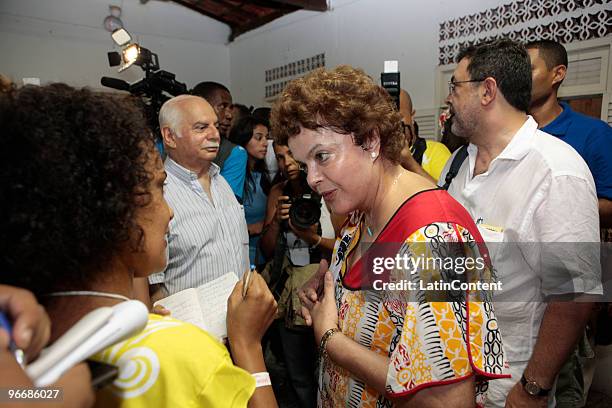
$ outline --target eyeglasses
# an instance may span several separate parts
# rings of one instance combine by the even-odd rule
[[[448,86],[449,94],[454,94],[455,88],[457,84],[466,83],[478,82],[482,82],[487,78],[481,78],[483,79],[478,79],[459,81],[454,81],[452,80],[448,81]]]

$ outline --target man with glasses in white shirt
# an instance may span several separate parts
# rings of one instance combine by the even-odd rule
[[[599,262],[599,226],[597,200],[593,179],[586,164],[572,148],[552,136],[538,130],[536,122],[526,113],[529,107],[531,84],[530,60],[523,47],[508,40],[500,40],[461,51],[457,59],[458,63],[450,82],[447,100],[452,116],[452,133],[469,140],[466,157],[447,190],[471,213],[487,243],[497,277],[502,283],[503,290],[494,294],[494,306],[513,378],[490,382],[487,407],[554,406],[553,389],[558,372],[582,333],[593,304],[588,301],[562,301],[563,297],[577,298],[601,293],[601,274]],[[439,180],[444,181],[460,148],[447,163]]]

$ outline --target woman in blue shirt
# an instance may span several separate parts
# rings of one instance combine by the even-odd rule
[[[245,116],[239,120],[232,126],[229,136],[230,141],[245,148],[248,155],[243,201],[249,234],[249,255],[251,264],[258,265],[264,264],[266,261],[258,247],[266,212],[266,204],[271,185],[265,160],[268,144],[267,140],[268,132],[268,125],[264,121],[251,116]]]

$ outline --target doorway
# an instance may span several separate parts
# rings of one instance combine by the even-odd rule
[[[574,111],[593,117],[597,119],[601,119],[601,115],[602,103],[603,95],[592,95],[590,96],[580,96],[574,97],[560,98],[560,100],[567,102]]]

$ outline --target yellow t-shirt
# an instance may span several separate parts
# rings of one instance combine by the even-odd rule
[[[252,376],[233,364],[226,347],[200,328],[173,318],[150,314],[148,324],[142,332],[95,355],[92,359],[119,366],[119,375],[112,385],[105,387],[96,394],[96,407],[149,408],[158,407],[246,407],[255,389],[255,382]]]
[[[421,164],[424,170],[432,177],[436,180],[438,180],[447,161],[450,158],[451,154],[447,147],[443,144],[432,140],[426,140],[426,149],[423,155],[422,163]]]

